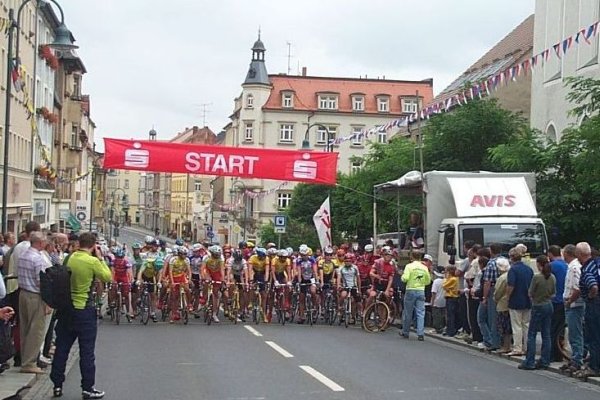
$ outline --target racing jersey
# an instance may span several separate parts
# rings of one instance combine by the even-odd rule
[[[289,259],[287,258],[275,257],[272,261],[271,265],[274,269],[275,274],[281,274],[288,271],[289,266],[291,265]]]
[[[156,258],[149,258],[144,261],[145,266],[142,275],[147,278],[151,279],[157,276],[160,271],[161,270],[156,267],[155,263]]]
[[[302,280],[310,280],[314,278],[314,274],[313,267],[315,263],[316,262],[312,259],[302,260],[304,259],[300,258],[297,261],[297,265],[300,271],[300,275]]]
[[[112,265],[113,270],[115,275],[115,279],[118,281],[127,281],[128,278],[127,273],[131,270],[132,266],[130,262],[125,258],[115,258]]]
[[[268,262],[268,258],[266,257],[262,258],[262,259],[257,255],[253,255],[249,258],[248,263],[252,268],[254,272],[264,274]]]
[[[137,275],[140,270],[142,266],[144,261],[142,257],[140,256],[132,256],[130,261],[133,266],[135,269],[134,273],[136,277]]]
[[[352,265],[348,266],[344,265],[346,266],[340,268],[338,271],[341,281],[341,286],[347,288],[352,288],[357,287],[357,282],[359,275],[359,271],[357,265]]]
[[[200,273],[201,266],[203,261],[203,257],[201,256],[195,256],[190,259],[190,263],[191,269],[192,274],[199,275]]]
[[[387,283],[391,278],[392,280],[395,273],[396,273],[396,269],[395,262],[391,261],[392,262],[386,262],[383,258],[379,258],[381,259],[376,260],[374,266],[376,272],[379,276],[379,283]]]
[[[190,265],[188,258],[174,257],[170,259],[170,263],[171,273],[174,278],[183,276],[186,274],[187,270]]]
[[[333,261],[333,260],[326,261],[325,259],[321,259],[318,264],[318,268],[323,271],[323,278],[326,283],[330,282],[335,270],[337,269],[337,267]]]
[[[211,273],[220,272],[221,268],[224,264],[224,258],[221,256],[217,258],[215,258],[209,255],[205,255],[202,262]]]
[[[242,261],[236,262],[234,258],[230,257],[228,260],[227,265],[229,269],[230,267],[231,273],[235,276],[241,276],[242,272],[247,268],[247,262],[242,257]]]
[[[335,266],[337,268],[342,267],[344,265],[344,261],[342,258],[340,261],[340,259],[336,257],[337,258],[332,258],[332,262]]]
[[[362,281],[369,279],[369,275],[372,268],[377,258],[375,255],[364,254],[359,260],[357,266],[359,271],[360,277]]]

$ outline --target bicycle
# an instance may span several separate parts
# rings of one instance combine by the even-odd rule
[[[111,320],[114,318],[117,325],[121,324],[120,323],[122,313],[125,314],[128,322],[131,323],[131,317],[127,311],[127,304],[123,302],[123,285],[127,285],[119,282],[116,289],[116,301],[110,305],[111,311]],[[112,291],[112,284],[111,289]]]
[[[354,288],[345,288],[343,289],[347,294],[342,304],[342,313],[338,322],[338,325],[342,325],[342,321],[347,329],[350,322],[351,317],[355,316],[356,312],[355,307],[352,306],[354,299],[352,291],[358,289]]]
[[[254,300],[251,305],[252,313],[252,321],[257,325],[260,323],[261,319],[264,319],[264,312],[262,306],[262,300],[260,288],[261,288],[261,283],[255,282],[254,285]],[[266,283],[262,283],[262,285],[266,285]]]
[[[291,305],[290,318],[290,322],[293,323],[295,317],[297,316],[299,308],[299,298],[300,292],[298,283],[297,283],[293,285],[293,287],[291,296],[290,307]]]
[[[206,303],[204,309],[204,321],[207,325],[211,325],[213,321],[213,317],[215,310],[218,314],[218,306],[220,301],[218,297],[216,306],[213,301],[213,289],[215,284],[220,284],[223,282],[217,281],[207,281],[207,298]],[[217,295],[220,296],[220,293]]]
[[[164,298],[162,300],[161,314],[161,318],[162,322],[165,322],[170,314],[172,310],[171,309],[171,298],[172,294],[171,292],[171,288],[169,287],[164,294]],[[158,294],[160,297],[160,287],[159,290],[159,294]]]
[[[183,283],[178,283],[174,285],[179,287],[179,302],[178,300],[179,306],[178,310],[180,316],[183,321],[184,325],[187,325],[189,321],[189,314],[186,293]]]
[[[238,316],[240,316],[241,309],[240,294],[239,286],[243,284],[233,283],[233,290],[231,294],[229,312],[230,316],[230,320],[232,320],[236,325],[238,322]]]
[[[104,292],[104,290],[99,296],[97,289],[97,282],[94,282],[92,286],[93,290],[92,291],[92,297],[91,295],[92,303],[96,311],[96,318],[100,320],[104,319],[103,318],[102,313],[102,305],[103,307],[102,299]]]
[[[150,302],[151,304],[149,289],[150,283],[144,282],[143,285],[143,289],[140,297],[139,304],[139,311],[141,318],[139,322],[147,326],[150,316],[151,312]]]
[[[305,313],[306,317],[311,327],[315,324],[318,317],[318,309],[314,307],[314,304],[312,298],[312,294],[310,291],[310,287],[309,289],[305,295]],[[309,286],[313,284],[308,284]]]
[[[275,302],[274,307],[278,321],[284,327],[286,320],[286,313],[288,310],[284,308],[285,302],[285,298],[286,294],[285,291],[287,284],[279,284],[275,283]]]
[[[363,317],[363,329],[370,333],[381,332],[385,330],[389,323],[390,309],[386,302],[382,301],[381,298],[384,293],[383,291],[377,291],[377,295],[375,297],[375,301],[372,303],[365,309]]]
[[[336,311],[337,307],[335,295],[333,293],[334,289],[330,286],[324,293],[324,307],[323,305],[325,323],[332,325],[334,324],[337,316],[337,312]]]

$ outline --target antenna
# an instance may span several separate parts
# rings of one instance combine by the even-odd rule
[[[202,108],[202,113],[203,125],[201,126],[206,127],[207,125],[207,114],[211,113],[210,112],[208,109],[208,106],[210,106],[214,103],[204,103],[197,105]]]
[[[286,43],[288,48],[288,52],[287,57],[288,60],[287,65],[287,74],[290,75],[291,73],[291,57],[292,59],[291,49],[292,43],[288,41]]]

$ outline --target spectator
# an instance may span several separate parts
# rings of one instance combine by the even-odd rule
[[[497,261],[501,251],[501,245],[495,243],[490,245],[490,253],[491,257],[484,269],[482,277],[482,298],[478,312],[478,318],[479,324],[483,337],[486,350],[490,351],[494,351],[498,349],[500,340],[497,329],[497,317],[496,306],[493,295],[496,282],[498,276]]]
[[[456,270],[456,275],[459,280],[459,289],[458,312],[458,328],[463,330],[456,338],[464,339],[471,336],[471,330],[468,319],[468,309],[467,305],[468,299],[468,287],[464,275],[470,269],[472,260],[470,250],[475,244],[475,242],[471,240],[464,241],[463,250],[463,255],[464,259],[461,261]]]
[[[480,244],[475,244],[469,252],[469,258],[471,261],[471,265],[464,275],[468,300],[467,304],[468,324],[471,330],[471,336],[463,339],[469,343],[475,342],[479,343],[484,342],[477,321],[477,313],[480,301],[478,297],[475,297],[475,292],[474,288],[475,280],[480,273],[478,253],[481,249]]]
[[[16,243],[16,238],[14,234],[15,233],[10,232],[3,234],[4,240],[2,248],[3,253],[6,254]]]
[[[420,261],[422,252],[413,251],[411,254],[412,262],[405,267],[401,280],[406,283],[406,293],[404,301],[403,326],[400,335],[408,340],[409,336],[409,331],[413,317],[413,310],[416,310],[417,322],[417,335],[419,341],[424,341],[425,301],[425,287],[429,285],[431,281],[431,277],[429,269]]]
[[[432,285],[432,297],[431,301],[432,307],[432,321],[434,331],[439,334],[443,333],[446,322],[445,324],[446,305],[445,292],[443,288],[444,274],[434,269],[434,276],[436,277]]]
[[[542,369],[547,369],[550,363],[551,349],[550,336],[552,335],[550,330],[553,310],[552,306],[551,299],[555,294],[556,288],[556,280],[552,272],[548,256],[542,255],[537,257],[536,261],[539,273],[534,275],[529,290],[529,294],[532,301],[532,310],[529,330],[528,335],[526,358],[517,368],[527,370]],[[535,359],[536,351],[536,338],[539,331],[542,337],[542,341],[541,356],[537,363]]]
[[[18,282],[20,290],[19,299],[19,317],[21,341],[21,352],[22,366],[20,372],[27,373],[45,373],[37,366],[38,354],[44,338],[47,307],[40,296],[40,272],[45,270],[47,265],[41,253],[45,246],[45,236],[40,232],[32,232],[29,236],[30,247],[19,257],[17,264],[18,276]]]
[[[568,328],[568,339],[572,351],[570,361],[561,367],[561,370],[573,373],[581,369],[583,362],[583,347],[584,343],[583,330],[583,322],[585,307],[585,303],[580,296],[579,284],[581,275],[581,264],[576,256],[576,246],[569,244],[563,248],[563,255],[564,259],[568,264],[568,269],[565,281],[565,287],[563,295],[566,320]]]
[[[589,244],[585,242],[581,242],[576,245],[576,254],[578,259],[582,266],[579,284],[579,295],[585,302],[584,331],[585,344],[589,352],[590,359],[588,368],[580,370],[573,374],[574,377],[585,379],[592,376],[600,376],[600,299],[598,295],[598,289],[600,285],[599,266],[597,261],[592,256],[592,251]]]
[[[79,343],[81,382],[83,398],[94,399],[103,398],[104,392],[95,389],[95,343],[97,332],[97,323],[96,312],[89,289],[96,278],[104,282],[108,282],[112,279],[111,271],[103,260],[101,251],[96,247],[94,234],[90,233],[83,233],[79,238],[79,250],[72,255],[67,262],[67,266],[71,268],[71,293],[73,309],[59,316],[57,326],[56,348],[50,377],[54,385],[54,396],[59,398],[62,394],[62,388],[65,378],[65,369],[70,350],[75,340]]]
[[[446,336],[453,337],[455,336],[457,331],[458,313],[459,281],[456,275],[456,267],[453,265],[449,265],[446,270],[445,280],[443,286],[446,298],[446,319],[447,323]]]
[[[531,315],[531,300],[529,296],[529,289],[534,274],[531,268],[522,262],[522,257],[526,252],[516,247],[509,250],[509,257],[512,265],[507,274],[507,287],[508,303],[513,339],[513,347],[510,356],[520,356],[524,355],[526,350],[529,326]]]
[[[563,361],[563,357],[558,347],[558,340],[559,336],[564,336],[565,318],[565,310],[563,298],[565,282],[568,266],[562,257],[560,247],[555,245],[551,245],[548,251],[552,272],[556,280],[556,294],[552,299],[553,311],[551,329],[551,360],[558,362]]]
[[[499,258],[497,262],[498,272],[498,277],[495,288],[494,297],[496,304],[498,333],[501,340],[501,347],[498,352],[502,354],[511,352],[511,342],[512,336],[511,323],[508,305],[507,278],[507,271],[509,271],[510,265],[508,260],[504,258]]]

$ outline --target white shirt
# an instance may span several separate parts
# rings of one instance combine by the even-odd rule
[[[26,240],[19,243],[14,247],[10,260],[9,269],[7,272],[8,275],[17,275],[17,265],[18,261],[25,252],[30,246],[30,241]],[[7,285],[7,289],[8,293],[14,292],[18,287],[18,282],[16,279],[8,281]]]
[[[4,280],[1,273],[0,274],[0,299],[3,299],[5,296],[6,298],[6,286],[5,288]]]
[[[565,286],[563,295],[563,299],[566,300],[570,298],[572,293],[574,289],[579,291],[579,284],[581,273],[581,265],[579,261],[575,258],[568,264],[568,268],[567,273],[565,280]],[[583,305],[583,299],[579,298],[578,301],[571,304],[571,307],[577,307]]]
[[[433,283],[432,286],[432,293],[436,293],[435,299],[433,303],[433,307],[440,308],[445,308],[446,306],[445,291],[442,286],[445,279],[441,278],[436,278]]]

